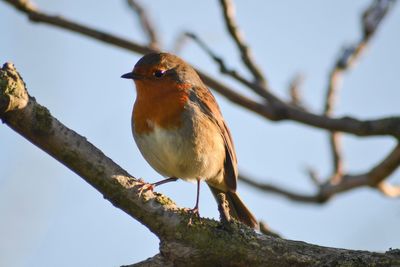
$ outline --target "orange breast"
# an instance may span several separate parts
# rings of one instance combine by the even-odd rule
[[[133,117],[136,133],[139,134],[149,133],[153,130],[154,124],[165,129],[172,129],[180,126],[181,124],[182,113],[185,105],[189,97],[188,85],[164,84],[166,83],[161,84],[156,82],[149,83],[147,80],[145,85],[143,81],[137,81],[136,84],[137,92],[137,96],[133,112]]]

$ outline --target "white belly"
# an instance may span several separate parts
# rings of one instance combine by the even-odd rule
[[[187,180],[203,179],[201,180],[215,179],[218,175],[222,180],[223,163],[225,159],[225,145],[217,126],[208,120],[189,122],[179,130],[165,130],[153,124],[153,132],[146,134],[134,135],[135,140],[142,154],[149,164],[158,172],[164,176],[169,177],[175,177]]]

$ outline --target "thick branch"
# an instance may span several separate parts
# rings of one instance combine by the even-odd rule
[[[197,70],[204,82],[209,86],[233,102],[268,119],[276,121],[291,120],[311,126],[332,131],[340,131],[360,136],[391,135],[396,137],[400,137],[400,117],[391,117],[372,120],[360,120],[351,117],[335,118],[331,118],[301,110],[280,100],[275,96],[267,92],[269,104],[261,103],[246,97],[206,74]],[[37,10],[29,5],[29,1],[24,0],[2,0],[7,2],[28,15],[30,19],[36,22],[43,22],[79,33],[106,43],[114,45],[138,53],[145,54],[155,51],[150,48],[135,43],[82,25],[56,16],[51,16]]]
[[[12,64],[8,63],[0,70],[0,119],[7,125],[80,176],[95,188],[115,206],[142,223],[160,238],[160,254],[175,266],[316,266],[337,264],[354,266],[391,265],[400,265],[400,254],[397,250],[384,253],[374,253],[363,251],[355,251],[322,247],[301,242],[280,239],[257,234],[251,229],[241,224],[232,223],[228,230],[215,221],[202,218],[191,225],[187,224],[189,217],[185,211],[176,207],[172,201],[163,195],[148,191],[140,195],[137,185],[137,180],[107,157],[83,137],[69,129],[52,116],[46,108],[40,105],[32,98],[28,96],[25,85]],[[374,176],[384,172],[375,167]],[[388,167],[393,165],[390,159],[384,164]]]
[[[120,267],[172,267],[174,266],[172,262],[165,259],[165,257],[160,254],[158,254],[154,256],[143,261],[139,262],[135,264],[123,266]]]

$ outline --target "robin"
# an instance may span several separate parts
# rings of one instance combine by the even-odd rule
[[[232,217],[253,228],[258,227],[258,222],[236,193],[238,171],[236,156],[231,135],[214,97],[191,66],[177,56],[166,53],[151,53],[142,57],[137,63],[132,71],[121,76],[121,78],[134,79],[137,91],[137,97],[134,105],[132,117],[132,132],[137,145],[144,158],[156,171],[168,179],[149,185],[150,189],[167,182],[175,181],[179,178],[184,180],[197,182],[197,192],[196,203],[192,211],[198,216],[200,181],[205,181],[215,197],[220,193],[225,193],[229,208]]]

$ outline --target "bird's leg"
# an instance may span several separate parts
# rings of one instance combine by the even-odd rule
[[[178,178],[174,177],[169,177],[171,178],[164,179],[160,181],[150,184],[154,187],[170,182],[174,182],[178,180]]]
[[[139,186],[139,195],[140,197],[144,190],[145,191],[149,190],[153,191],[155,187],[169,182],[173,182],[179,179],[175,177],[169,177],[171,178],[164,179],[160,181],[153,183],[147,183],[142,180],[139,180],[139,183],[141,183]]]
[[[199,210],[199,203],[200,187],[200,179],[197,179],[197,190],[196,203],[193,209],[190,209],[189,211],[192,215],[189,221],[188,225],[191,225],[192,223],[192,217],[194,216],[198,218],[200,217]]]
[[[196,202],[194,208],[192,210],[193,213],[197,214],[198,217],[199,215],[199,203],[200,187],[200,179],[198,179],[197,182],[197,189]]]

